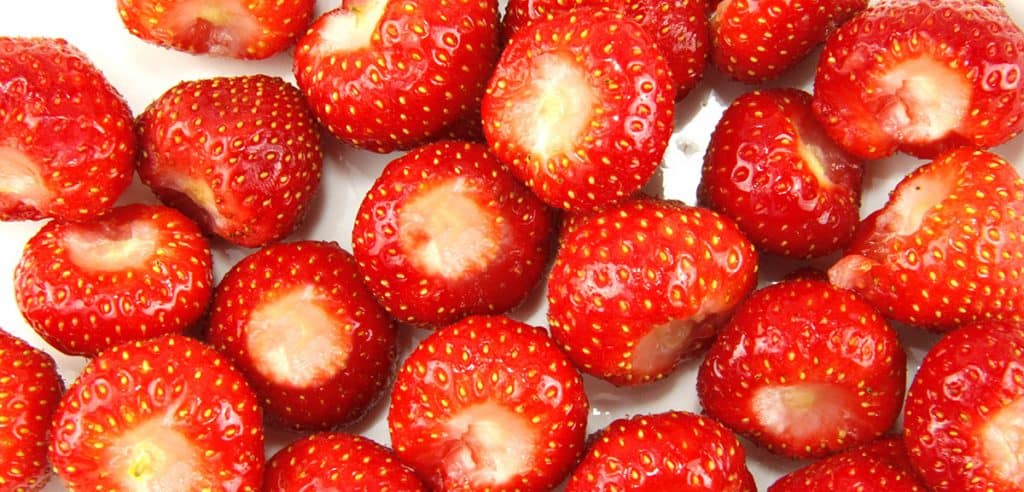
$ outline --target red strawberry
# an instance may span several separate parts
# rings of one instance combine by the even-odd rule
[[[138,129],[142,146],[142,158],[139,164],[139,176],[164,202],[183,211],[210,233],[242,246],[255,247],[281,239],[294,231],[305,215],[320,183],[322,158],[317,126],[300,92],[280,78],[261,75],[237,77],[223,77],[179,83],[151,104],[139,118]]]
[[[507,311],[521,302],[545,272],[550,249],[553,223],[549,209],[523,185],[515,180],[481,144],[447,141],[421,147],[389,163],[363,200],[356,218],[353,235],[354,252],[367,285],[385,307],[400,321],[433,326],[448,324],[470,314],[489,314]]]
[[[758,261],[753,247],[731,221],[707,209],[687,207],[678,202],[641,198],[613,206],[581,219],[563,239],[548,282],[549,319],[553,336],[583,371],[620,385],[642,384],[668,375],[680,362],[705,348],[736,305],[755,287]]]
[[[902,438],[896,436],[882,438],[878,440],[826,458],[785,475],[768,488],[768,492],[830,492],[845,491],[868,492],[924,492],[928,490],[920,481],[915,472],[911,469]]]
[[[355,260],[335,243],[302,241],[269,246],[243,259],[229,271],[219,285],[212,305],[208,341],[228,357],[246,376],[270,415],[286,425],[302,429],[325,429],[352,422],[362,416],[381,394],[390,378],[396,347],[395,331],[388,316],[362,284]]]
[[[748,93],[735,100],[725,112],[712,135],[705,159],[698,195],[703,204],[732,218],[754,244],[765,251],[791,257],[804,258],[828,254],[845,245],[853,235],[859,221],[859,213],[863,164],[836,147],[822,131],[811,110],[811,95],[795,89],[768,89]]]
[[[433,490],[548,491],[565,478],[583,450],[589,406],[580,375],[561,351],[553,344],[545,331],[500,316],[473,316],[432,333],[414,351],[404,363],[397,378],[388,417],[391,440],[398,456],[411,465]]]
[[[899,150],[929,159],[948,149],[963,145],[990,147],[1006,141],[1024,129],[1024,35],[997,0],[881,0],[839,29],[829,40],[819,62],[814,91],[814,110],[831,137],[849,152],[864,158],[882,158]]]
[[[637,492],[756,492],[754,480],[746,465],[745,452],[733,433],[712,419],[681,411],[673,411],[659,414],[635,416],[614,421],[602,431],[590,447],[585,457],[573,473],[566,488],[566,492],[610,492],[627,490]]]
[[[369,439],[356,435],[340,433],[321,433],[308,436],[295,442],[276,453],[267,464],[263,492],[281,492],[327,490],[343,490],[349,492],[418,492],[427,490],[409,467],[399,461],[389,449]]]
[[[640,189],[654,174],[665,151],[673,129],[675,87],[664,59],[643,29],[624,14],[592,9],[575,9],[564,16],[534,24],[516,33],[503,53],[483,99],[482,112],[485,135],[494,153],[545,202],[564,209],[585,210],[608,202],[621,200]]]
[[[869,0],[725,0],[718,3],[710,22],[711,38],[711,60],[715,66],[734,79],[749,83],[763,82],[777,77],[801,61],[835,29],[867,6]]]
[[[53,358],[0,329],[0,464],[0,490],[11,491],[40,491],[49,479],[51,471],[47,461],[48,434],[54,413],[60,400],[63,385]]]
[[[196,225],[177,211],[166,207],[135,204],[117,208],[101,218],[79,223],[49,222],[27,243],[15,273],[15,296],[20,310],[27,321],[50,345],[64,353],[91,356],[106,348],[126,342],[171,333],[183,333],[205,313],[213,288],[211,253],[207,242]]]
[[[312,18],[315,0],[117,0],[118,11],[125,26],[133,35],[151,43],[189,53],[217,55],[245,59],[260,59],[267,58],[287,48],[305,29]]]
[[[828,270],[832,284],[859,292],[888,317],[910,324],[937,331],[945,331],[969,322],[987,319],[1022,320],[1024,304],[1024,183],[1012,166],[996,155],[987,152],[963,148],[948,152],[911,173],[895,187],[886,206],[865,219],[844,257]]]
[[[64,396],[54,418],[50,455],[57,473],[71,490],[183,490],[258,491],[263,471],[264,438],[259,405],[241,375],[213,350],[192,339],[171,335],[154,339],[121,345],[104,352],[90,362]]]
[[[905,387],[906,357],[895,332],[875,310],[853,293],[833,287],[825,281],[799,278],[781,282],[757,291],[743,303],[712,345],[698,373],[697,390],[705,412],[739,433],[778,454],[791,457],[819,457],[875,439],[891,427],[899,412]]]
[[[0,220],[32,220],[50,217],[73,220],[88,219],[109,211],[131,181],[136,152],[130,109],[120,95],[81,51],[61,39],[0,37],[0,123],[0,216]]]
[[[497,0],[343,0],[340,7],[328,12],[315,21],[296,49],[294,68],[295,77],[321,122],[336,136],[348,144],[378,152],[412,148],[477,108],[491,70],[499,55]]]

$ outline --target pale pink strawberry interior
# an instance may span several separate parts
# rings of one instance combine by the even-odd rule
[[[220,213],[214,192],[206,182],[169,169],[162,169],[160,174],[154,178],[158,181],[154,183],[156,187],[175,191],[182,194],[191,202],[198,217],[192,217],[200,222],[207,229],[225,228],[230,222]]]
[[[258,19],[246,7],[248,0],[186,0],[167,3],[169,10],[166,16],[170,32],[183,33],[184,40],[194,45],[203,47],[213,54],[229,55],[233,53],[244,53],[246,45],[263,33]]]
[[[217,484],[203,475],[203,450],[187,437],[167,425],[173,419],[173,411],[169,410],[166,417],[153,417],[106,444],[109,465],[106,469],[115,473],[117,482],[127,491],[201,490]]]
[[[324,23],[319,31],[320,40],[313,48],[315,54],[322,56],[329,56],[334,53],[354,51],[369,46],[388,5],[388,0],[363,0],[359,2],[350,2],[346,7],[329,16],[324,18]]]
[[[972,92],[970,83],[956,70],[927,56],[902,61],[876,78],[878,94],[874,95],[883,101],[877,118],[885,132],[901,141],[911,143],[926,143],[938,140],[959,129],[968,111]]]
[[[77,225],[68,227],[63,243],[72,262],[82,268],[93,271],[115,272],[134,269],[144,265],[157,251],[161,243],[161,232],[149,221],[134,221],[129,223],[113,224],[103,224],[95,226]]]
[[[1015,489],[1021,488],[1024,484],[1024,398],[1019,398],[1010,404],[994,413],[984,425],[980,433],[981,439],[982,451],[985,457],[985,464],[994,475],[1008,484],[1013,484]]]
[[[38,209],[51,200],[53,196],[37,166],[30,158],[20,151],[13,148],[0,146],[0,195],[10,195],[17,198],[20,202]]]
[[[855,412],[862,411],[856,398],[845,390],[830,384],[805,382],[796,384],[764,387],[756,390],[751,401],[750,413],[765,433],[785,439],[803,446],[812,446],[819,442],[822,435],[834,436],[839,430],[856,428],[859,420]]]
[[[539,446],[539,437],[526,421],[527,417],[493,402],[485,402],[464,409],[447,421],[444,427],[450,441],[446,446],[448,451],[444,458],[443,467],[447,475],[454,478],[467,477],[476,487],[499,486],[530,470],[535,449]]]

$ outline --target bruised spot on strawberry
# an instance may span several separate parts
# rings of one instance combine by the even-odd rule
[[[321,42],[309,46],[315,56],[329,56],[338,52],[351,52],[370,46],[372,40],[377,33],[377,28],[389,4],[389,0],[361,0],[340,10],[336,13],[326,17],[320,29]],[[322,73],[317,75],[322,78]]]
[[[879,107],[876,111],[883,130],[902,142],[926,144],[941,139],[958,130],[967,116],[972,96],[972,85],[960,72],[928,56],[922,56],[896,64],[878,78],[877,103]]]
[[[62,242],[71,260],[80,267],[94,271],[114,272],[130,270],[140,264],[144,264],[155,254],[160,243],[160,233],[151,222],[133,221],[118,223],[102,223],[97,226],[85,226],[69,225]]]
[[[1018,397],[1015,401],[994,413],[982,427],[980,433],[981,449],[992,472],[997,477],[1007,483],[1020,485],[1024,483],[1024,398]],[[1019,365],[1014,369],[1007,369],[1006,374],[1019,378],[1022,369]]]
[[[445,446],[444,469],[452,477],[467,477],[471,483],[505,483],[531,467],[531,457],[539,443],[535,432],[523,421],[526,417],[492,402],[486,402],[462,410],[444,425],[452,439],[450,446]]]

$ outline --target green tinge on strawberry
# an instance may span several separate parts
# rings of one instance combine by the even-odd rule
[[[492,77],[481,107],[485,136],[496,155],[547,204],[569,210],[580,211],[625,198],[637,191],[655,174],[673,129],[675,87],[666,61],[645,31],[625,14],[591,8],[576,9],[560,17],[536,23],[518,32],[509,42]]]
[[[872,159],[888,156],[899,150],[924,158],[932,158],[951,148],[966,145],[988,148],[1006,142],[1024,128],[1024,34],[1008,15],[1001,2],[988,0],[886,0],[877,2],[840,28],[828,41],[817,68],[813,107],[830,136],[851,154]]]
[[[579,373],[543,330],[500,316],[473,316],[434,332],[423,340],[404,363],[396,380],[388,418],[391,441],[398,456],[415,469],[422,480],[433,490],[489,490],[548,491],[565,478],[583,451],[589,405]]]
[[[131,181],[136,153],[136,141],[132,126],[132,114],[125,101],[82,51],[62,39],[39,38],[0,37],[0,133],[0,221],[34,220],[52,217],[65,220],[87,220],[109,211]]]
[[[353,434],[337,433],[318,433],[303,438],[278,451],[267,463],[263,488],[263,492],[282,492],[328,490],[343,490],[347,492],[424,492],[428,490],[420,481],[413,470],[399,460],[391,450],[367,438]]]
[[[829,492],[846,491],[869,492],[925,492],[929,489],[925,486],[912,468],[901,436],[889,436],[854,448],[839,454],[827,457],[783,476],[768,488],[766,492]]]
[[[995,155],[985,151],[962,148],[944,154],[906,176],[894,189],[886,206],[865,219],[842,259],[829,269],[832,284],[857,291],[886,316],[905,323],[936,331],[947,331],[963,324],[981,320],[1021,320],[1024,299],[1024,183],[1012,165]]]
[[[31,327],[56,349],[67,354],[91,356],[106,348],[126,342],[172,333],[183,333],[199,320],[206,311],[213,290],[212,259],[208,243],[197,226],[178,211],[167,207],[136,204],[116,208],[105,216],[86,222],[49,222],[27,242],[14,276],[14,293],[19,309]]]
[[[698,373],[697,391],[705,412],[740,434],[778,454],[791,457],[820,457],[873,440],[888,430],[898,416],[904,392],[906,372],[906,356],[895,332],[875,310],[854,293],[836,288],[822,280],[799,278],[781,282],[757,291],[741,305],[714,342]]]
[[[229,358],[245,375],[270,416],[287,426],[299,429],[327,429],[350,423],[361,417],[381,395],[391,376],[396,348],[396,335],[390,319],[365,287],[353,257],[333,242],[299,241],[268,246],[240,261],[223,277],[213,301],[207,337],[210,343]]]

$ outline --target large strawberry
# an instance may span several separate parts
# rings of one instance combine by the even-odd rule
[[[881,158],[900,150],[929,159],[954,146],[971,145],[986,148],[1006,141],[1024,129],[1024,85],[1020,80],[1024,71],[1024,34],[1008,15],[999,0],[883,0],[877,2],[836,31],[827,43],[819,62],[814,91],[814,109],[831,137],[850,153],[866,158]]]
[[[350,492],[426,492],[425,488],[412,469],[398,460],[391,450],[369,439],[357,435],[341,433],[319,433],[302,438],[277,452],[267,463],[263,488],[263,492],[280,492],[334,490]]]
[[[894,189],[886,206],[865,219],[843,258],[828,271],[834,285],[856,290],[887,316],[903,322],[933,330],[944,331],[972,321],[987,319],[1022,320],[1024,304],[1024,194],[1024,184],[1014,167],[996,155],[983,151],[961,148],[946,153],[908,175]]]
[[[136,142],[132,127],[132,114],[124,100],[82,51],[60,39],[0,37],[0,184],[0,220],[31,220],[49,217],[73,220],[85,220],[109,211],[131,181],[136,152]]]
[[[820,460],[783,476],[768,488],[766,492],[830,492],[845,491],[868,492],[924,492],[928,490],[911,467],[902,438],[898,436],[882,437],[878,440]]]

